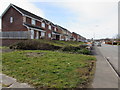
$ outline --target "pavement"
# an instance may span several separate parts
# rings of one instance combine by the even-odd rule
[[[21,83],[17,82],[17,80],[4,74],[0,74],[0,82],[2,86],[2,88],[28,88],[34,90],[35,90],[34,87],[31,86],[26,83]]]
[[[100,47],[98,47],[103,56],[107,58],[117,72],[118,72],[118,46],[120,49],[120,46],[114,45],[102,44],[102,46]]]
[[[118,78],[107,62],[99,50],[99,49],[96,45],[95,47],[95,51],[93,52],[97,59],[96,65],[96,69],[94,79],[92,85],[93,88],[118,88]]]

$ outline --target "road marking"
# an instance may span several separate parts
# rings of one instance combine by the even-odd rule
[[[118,72],[117,74],[117,72],[109,61],[109,59],[105,57],[104,57],[107,62],[113,71],[120,80],[120,76]]]

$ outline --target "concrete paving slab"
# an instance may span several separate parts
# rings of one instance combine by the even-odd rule
[[[16,82],[12,84],[9,88],[33,88],[31,86],[26,83],[22,83]]]
[[[15,79],[4,74],[1,74],[0,77],[2,77],[1,83],[5,85],[9,85],[8,86],[16,82],[16,79]]]

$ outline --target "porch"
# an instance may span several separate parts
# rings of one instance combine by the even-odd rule
[[[57,32],[52,32],[52,40],[61,40],[61,34]]]

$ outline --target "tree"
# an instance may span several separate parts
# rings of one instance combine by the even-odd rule
[[[115,39],[119,41],[120,41],[120,34],[117,34]]]

